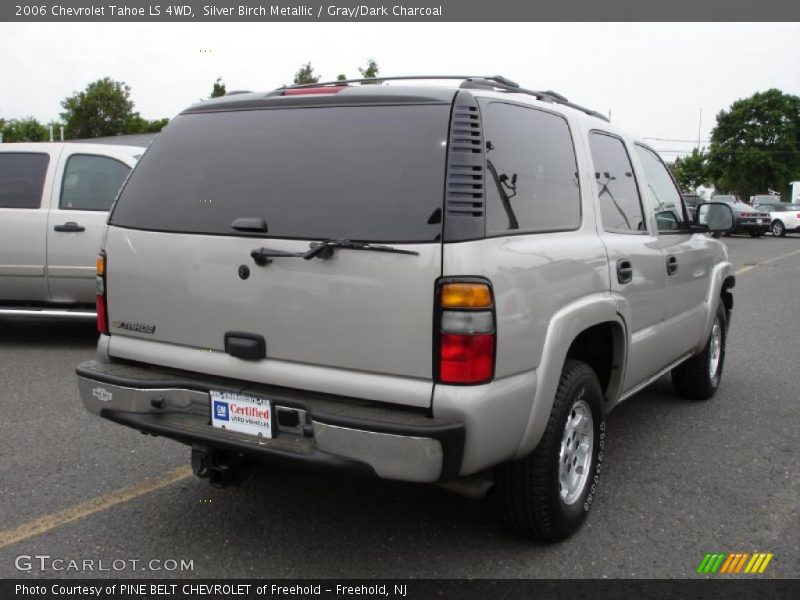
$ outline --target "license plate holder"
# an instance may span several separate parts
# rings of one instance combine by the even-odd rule
[[[261,438],[273,438],[272,403],[267,399],[251,395],[232,392],[211,390],[210,394],[211,414],[211,425],[216,428],[249,435]]]

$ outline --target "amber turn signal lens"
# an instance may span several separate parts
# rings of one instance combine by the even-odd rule
[[[492,294],[488,285],[477,283],[446,283],[442,286],[441,295],[441,306],[444,308],[479,308],[490,307],[492,304]]]
[[[104,275],[105,267],[105,256],[101,254],[102,255],[98,255],[96,262],[96,269],[97,275]]]

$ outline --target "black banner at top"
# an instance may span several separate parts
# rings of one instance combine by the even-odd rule
[[[177,0],[170,2],[155,0],[13,0],[0,3],[0,21],[61,22],[337,22],[455,22],[572,21],[595,22],[624,21],[702,22],[741,22],[800,21],[800,2],[795,0],[421,0]]]

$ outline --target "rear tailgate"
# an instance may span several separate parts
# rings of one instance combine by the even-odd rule
[[[441,215],[449,105],[261,110],[179,116],[162,134],[133,173],[118,202],[107,235],[107,300],[113,356],[227,377],[428,407],[432,388],[432,336],[434,283],[441,274]],[[328,258],[275,257],[267,265],[257,265],[250,253],[258,248],[295,253],[308,251],[312,242],[333,238],[358,240],[413,251],[414,255],[339,248]],[[225,336],[232,332],[264,337],[266,359],[244,360],[225,354]],[[239,232],[230,226],[239,218],[265,222],[267,231]]]

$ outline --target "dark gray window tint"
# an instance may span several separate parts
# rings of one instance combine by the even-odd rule
[[[666,167],[658,156],[648,148],[637,145],[636,150],[643,167],[647,185],[647,197],[656,215],[659,232],[680,229],[684,220],[684,213],[681,194],[675,185]]]
[[[598,189],[602,220],[605,231],[616,232],[642,231],[646,229],[638,190],[630,160],[623,143],[619,138],[593,131],[589,138],[590,146]]]
[[[49,155],[40,153],[10,153],[2,152],[0,156],[0,208],[14,208],[37,209],[41,204],[44,182],[49,162]]]
[[[61,209],[106,211],[110,209],[122,184],[130,171],[129,167],[117,160],[107,157],[92,155],[73,155],[68,159],[63,177],[60,204]]]
[[[543,111],[493,101],[484,108],[483,116],[486,144],[487,232],[494,235],[512,231],[546,231],[575,229],[581,224],[580,199],[575,153],[568,125],[562,117]]]
[[[236,218],[259,218],[267,222],[269,237],[309,239],[342,238],[364,241],[407,242],[440,240],[449,105],[418,105],[276,109],[182,115],[173,120],[154,142],[130,177],[113,212],[112,225],[163,231],[223,234],[237,234],[230,226]]]

